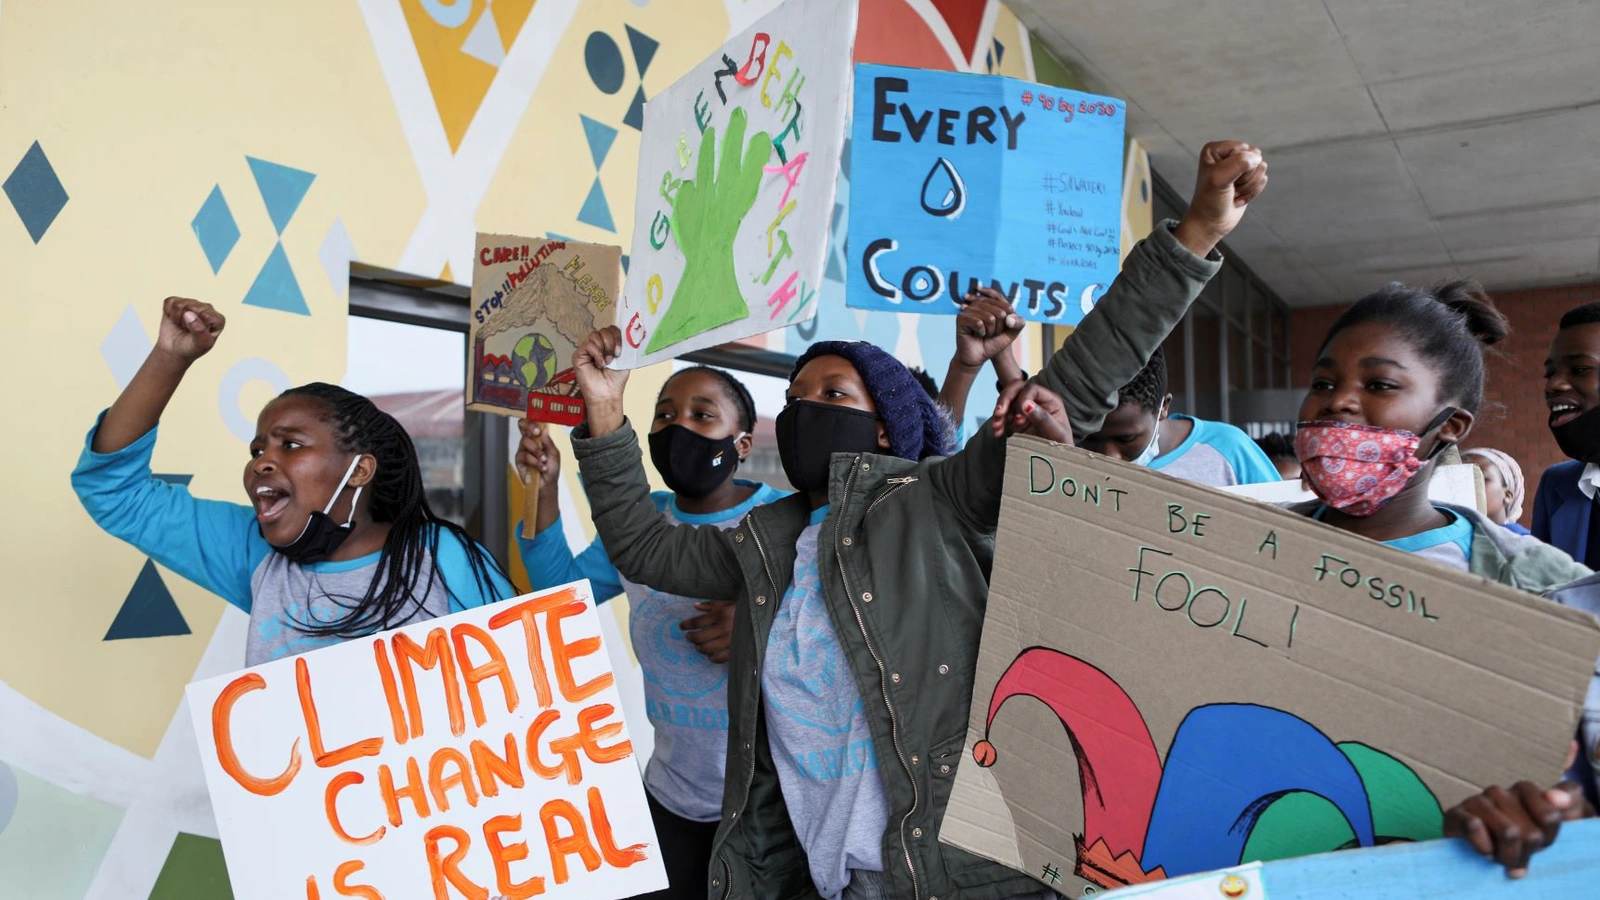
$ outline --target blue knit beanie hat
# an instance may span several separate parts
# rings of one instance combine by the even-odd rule
[[[887,352],[869,342],[823,341],[811,345],[799,358],[790,376],[791,383],[808,362],[820,356],[839,356],[850,362],[860,375],[886,427],[893,455],[910,460],[918,460],[930,456],[951,454],[953,443],[949,421],[904,364]]]

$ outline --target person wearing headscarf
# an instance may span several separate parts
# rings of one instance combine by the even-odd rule
[[[1473,448],[1462,453],[1464,460],[1478,466],[1483,475],[1488,518],[1517,534],[1530,534],[1529,530],[1520,524],[1525,496],[1525,484],[1523,472],[1517,461],[1505,452],[1490,448]]]

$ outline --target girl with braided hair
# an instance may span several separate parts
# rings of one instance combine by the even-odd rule
[[[488,552],[456,525],[436,516],[427,503],[415,446],[402,426],[368,399],[331,384],[314,383],[288,390],[262,408],[242,480],[252,505],[195,499],[184,486],[156,480],[149,471],[159,419],[190,365],[213,347],[226,321],[211,305],[179,297],[165,300],[157,343],[137,374],[91,431],[71,480],[82,504],[99,526],[249,614],[247,666],[514,596],[517,592]]]

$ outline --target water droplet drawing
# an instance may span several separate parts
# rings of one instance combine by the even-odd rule
[[[964,183],[958,171],[948,159],[940,157],[935,162],[923,183],[921,198],[922,209],[931,215],[954,219],[959,217],[965,206],[966,193]]]

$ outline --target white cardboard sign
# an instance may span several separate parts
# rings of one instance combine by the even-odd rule
[[[645,105],[630,266],[616,320],[625,339],[618,367],[632,368],[806,321],[815,315],[834,213],[834,200],[851,100],[851,63],[857,13],[856,0],[787,0]]]
[[[233,890],[238,900],[512,897],[623,898],[668,886],[587,580],[346,642],[189,685],[187,695]]]

